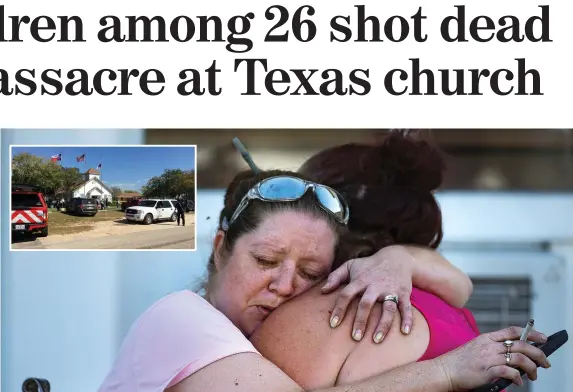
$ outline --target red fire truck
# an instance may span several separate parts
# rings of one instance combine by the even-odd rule
[[[23,184],[12,184],[11,209],[11,221],[12,235],[32,234],[37,233],[42,237],[48,236],[48,208],[43,195],[39,188],[34,186]]]

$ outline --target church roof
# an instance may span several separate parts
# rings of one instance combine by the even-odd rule
[[[90,174],[99,175],[102,174],[98,171],[92,168],[91,168],[84,174]]]
[[[111,194],[112,193],[111,189],[100,180],[97,178],[94,179],[97,183],[99,183],[101,187]],[[75,186],[74,191],[77,191],[85,185],[92,181],[93,180],[87,180],[89,181],[84,181],[81,183]]]

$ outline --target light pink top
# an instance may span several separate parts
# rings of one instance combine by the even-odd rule
[[[167,296],[155,303],[136,320],[125,339],[112,369],[98,391],[103,392],[119,391],[126,392],[161,392],[215,361],[238,353],[249,352],[258,353],[246,337],[220,312],[198,295],[190,291],[180,291]]]

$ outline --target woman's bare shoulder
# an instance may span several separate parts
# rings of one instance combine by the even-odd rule
[[[281,335],[285,334],[289,336],[293,334],[302,332],[307,333],[314,330],[323,333],[329,329],[329,321],[331,310],[335,300],[337,292],[326,295],[322,294],[318,285],[304,293],[284,303],[272,312],[251,338],[252,341],[260,341],[267,340],[267,336],[275,333],[280,330]],[[293,325],[293,320],[297,320],[295,325]]]
[[[390,332],[382,344],[375,344],[372,340],[376,325],[381,316],[382,308],[380,303],[375,305],[370,315],[362,342],[356,342],[351,338],[353,322],[358,306],[359,299],[352,301],[344,318],[338,327],[334,329],[329,326],[330,312],[341,289],[327,295],[321,294],[320,287],[316,287],[282,305],[270,315],[252,337],[251,341],[261,354],[275,364],[306,390],[328,387],[357,381],[388,370],[400,364],[413,362],[424,352],[429,340],[429,332],[424,318],[417,310],[413,308],[415,328],[409,336],[403,336],[400,331],[400,317],[395,318]],[[403,352],[403,355],[396,356],[396,352]]]
[[[331,386],[335,384],[338,372],[352,349],[354,342],[347,335],[347,339],[333,338],[336,333],[329,325],[330,312],[336,298],[337,292],[323,296],[318,287],[310,290],[283,304],[273,312],[251,338],[251,342],[260,353],[280,368],[289,376],[306,390]]]

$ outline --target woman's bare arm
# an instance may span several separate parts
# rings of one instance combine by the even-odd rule
[[[432,249],[414,246],[404,245],[407,251],[411,254],[414,259],[414,266],[412,282],[414,286],[426,291],[430,292],[438,296],[451,305],[457,307],[463,307],[471,295],[473,290],[473,285],[469,276],[456,267],[444,258],[436,251]]]
[[[166,392],[193,392],[197,391],[224,392],[303,392],[305,391],[278,368],[261,356],[253,353],[244,353],[230,356],[209,365],[195,373],[173,387],[166,390]],[[447,376],[440,365],[433,361],[424,361],[400,367],[356,384],[318,390],[316,392],[450,392],[450,386]]]
[[[518,385],[523,385],[518,368],[525,370],[532,380],[536,378],[537,366],[550,367],[547,359],[541,350],[525,342],[516,342],[513,346],[513,355],[520,360],[514,364],[517,368],[508,366],[500,347],[505,340],[518,340],[524,329],[517,326],[481,335],[468,343],[436,359],[404,365],[355,384],[315,390],[319,392],[450,392],[458,390],[470,390],[498,378],[512,379]],[[197,391],[222,392],[303,392],[304,390],[272,363],[256,353],[242,353],[226,357],[203,368],[168,390],[166,392],[193,392]],[[537,343],[545,342],[547,338],[537,331],[531,331],[529,339]]]

